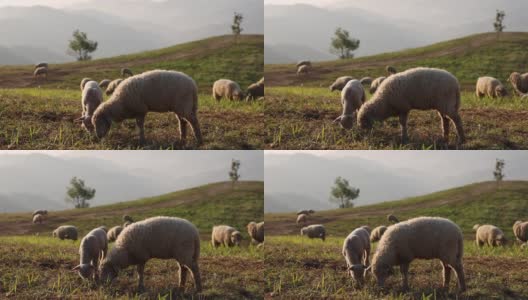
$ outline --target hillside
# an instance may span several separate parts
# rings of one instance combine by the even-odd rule
[[[347,60],[339,60],[314,63],[313,71],[307,78],[302,80],[303,85],[316,86],[328,86],[335,78],[345,75],[349,75],[359,78],[366,76],[377,77],[385,74],[384,68],[388,65],[394,65],[399,71],[419,66],[426,66],[446,69],[454,74],[459,80],[464,89],[472,91],[477,77],[486,75],[493,76],[505,82],[511,72],[528,70],[528,54],[525,49],[528,45],[528,32],[504,32],[498,40],[496,33],[488,33],[478,34],[434,44],[429,46],[416,48]],[[295,74],[296,69],[293,64],[265,65],[265,74],[269,86],[282,86],[297,85],[301,83]]]

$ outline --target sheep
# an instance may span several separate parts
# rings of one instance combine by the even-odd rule
[[[449,134],[449,124],[450,120],[455,124],[457,132],[459,144],[463,144],[465,140],[464,132],[461,118],[458,112],[460,105],[460,92],[458,80],[450,73],[444,70],[431,68],[413,68],[389,77],[382,84],[371,99],[363,105],[359,111],[357,121],[360,128],[367,129],[372,127],[374,121],[379,120],[383,120],[391,116],[400,116],[401,134],[402,143],[406,143],[408,138],[407,131],[407,122],[409,111],[413,109],[428,110],[433,109],[437,110],[442,120],[444,139],[448,142]]]
[[[84,279],[91,278],[93,274],[95,281],[98,281],[98,274],[97,270],[100,260],[105,258],[108,250],[108,242],[106,232],[101,228],[96,228],[89,232],[81,241],[79,249],[80,260],[80,264],[74,267],[72,270],[77,270],[80,277]]]
[[[364,229],[369,233],[369,237],[370,235],[372,230],[371,230],[370,226],[366,225],[362,225],[364,226],[360,226],[360,228]]]
[[[347,270],[352,278],[361,286],[364,282],[364,276],[365,270],[369,265],[370,247],[369,236],[369,232],[363,228],[360,227],[352,231],[345,239],[343,244],[342,253],[345,259],[347,266]]]
[[[48,214],[48,211],[47,210],[43,210],[39,209],[40,210],[35,210],[32,214],[32,216],[34,216],[38,214],[43,215],[43,216]]]
[[[107,238],[109,242],[113,242],[117,240],[118,237],[123,230],[123,227],[121,226],[113,226],[107,233]]]
[[[383,76],[382,76],[375,79],[371,82],[371,85],[369,91],[373,95],[381,84],[387,77]]]
[[[101,229],[106,232],[105,233],[109,232],[108,231],[108,228],[107,227],[103,225],[104,226],[101,226],[97,227]]]
[[[33,221],[32,219],[33,224],[42,224],[42,223],[44,219],[43,215],[37,214],[33,216]]]
[[[341,91],[341,100],[343,111],[341,115],[334,120],[334,123],[339,122],[341,127],[345,129],[351,129],[354,125],[357,112],[366,100],[366,96],[362,84],[357,80],[350,80]]]
[[[121,76],[125,78],[130,76],[134,76],[134,75],[130,69],[126,68],[122,68],[120,74],[121,72]]]
[[[503,232],[498,227],[491,225],[482,225],[476,224],[473,228],[476,232],[476,243],[478,247],[480,247],[485,244],[493,247],[498,246],[502,246],[506,244],[506,238]]]
[[[528,221],[524,222],[520,221],[516,221],[513,226],[513,231],[514,235],[517,239],[518,240],[522,242],[528,242]]]
[[[244,94],[240,87],[238,83],[228,79],[220,79],[214,82],[212,90],[212,94],[213,98],[219,101],[223,98],[231,100],[241,100],[244,98]]]
[[[404,289],[408,289],[408,275],[409,265],[415,258],[424,259],[440,259],[443,266],[443,287],[448,288],[451,275],[451,269],[454,269],[458,278],[458,284],[461,292],[465,291],[466,287],[462,258],[463,256],[463,237],[460,228],[454,223],[447,219],[435,217],[418,217],[390,226],[383,235],[378,245],[369,268],[372,272],[377,281],[378,285],[381,289],[393,266],[400,265]]]
[[[315,211],[310,209],[311,210],[308,210],[302,209],[298,211],[297,214],[298,215],[302,214],[309,215],[315,213]]]
[[[122,219],[124,222],[128,222],[132,223],[135,221],[128,215],[124,215],[123,214]]]
[[[144,118],[149,111],[158,112],[175,112],[180,125],[180,137],[183,145],[186,141],[187,129],[186,124],[190,123],[199,147],[202,143],[202,137],[197,116],[198,102],[197,86],[192,78],[181,72],[160,70],[154,70],[128,78],[121,83],[111,98],[99,106],[92,118],[92,122],[95,127],[96,135],[100,140],[109,132],[112,121],[120,121],[130,118],[135,118],[139,132],[141,145],[145,142],[144,131]]]
[[[323,242],[324,241],[326,236],[326,231],[324,226],[320,224],[313,224],[315,225],[310,225],[302,228],[300,232],[301,236],[307,235],[306,236],[311,239],[316,238],[321,238]]]
[[[217,225],[212,228],[212,232],[211,237],[212,244],[216,249],[219,245],[223,245],[227,247],[239,246],[242,239],[242,236],[240,232],[234,228],[230,226],[224,225]]]
[[[85,84],[91,81],[94,81],[90,78],[83,78],[80,83],[80,88],[81,92],[84,90]]]
[[[96,81],[92,81],[84,82],[84,78],[81,84],[83,87],[81,102],[82,106],[82,114],[80,118],[77,119],[73,122],[82,123],[82,127],[86,129],[88,132],[92,132],[94,128],[92,122],[92,117],[95,111],[100,105],[103,101],[103,93]]]
[[[71,225],[62,225],[53,231],[52,235],[53,237],[57,237],[62,240],[67,239],[73,240],[76,241],[78,237],[78,231],[76,227]]]
[[[109,79],[103,79],[103,80],[99,82],[99,87],[103,89],[103,88],[106,89],[111,82],[111,80]]]
[[[371,85],[371,84],[373,80],[372,78],[367,76],[368,77],[364,77],[360,79],[360,83],[363,85]]]
[[[246,101],[257,99],[261,97],[264,97],[265,94],[264,89],[264,77],[256,83],[251,84],[247,89],[246,96]]]
[[[498,80],[495,78],[486,76],[484,77],[479,77],[476,84],[476,94],[478,98],[483,98],[481,97],[487,96],[491,98],[501,98],[507,96],[508,94],[506,87]]]
[[[107,96],[109,96],[113,94],[113,93],[121,83],[124,80],[121,78],[119,78],[112,81],[108,84],[105,92]]]
[[[35,69],[33,74],[34,78],[36,78],[43,75],[47,80],[48,73],[48,69],[45,67],[39,67]]]
[[[312,67],[311,61],[305,60],[301,61],[299,61],[296,65],[297,69],[298,68],[305,65],[305,66]]]
[[[143,278],[145,265],[148,260],[152,258],[165,259],[175,259],[178,263],[180,267],[179,274],[179,286],[182,290],[186,281],[188,268],[191,270],[197,292],[201,292],[202,288],[198,262],[200,254],[200,240],[197,228],[190,222],[184,219],[173,217],[153,217],[134,223],[123,230],[116,242],[114,247],[109,251],[107,257],[100,263],[101,281],[109,283],[117,277],[119,270],[125,268],[130,265],[137,265],[137,269],[139,277],[138,290],[144,290]]]
[[[304,225],[306,225],[307,221],[308,215],[304,214],[299,214],[301,215],[298,215],[296,220],[296,224],[299,225],[302,223]]]
[[[253,239],[251,240],[259,244],[264,242],[264,222],[257,223],[255,222],[250,222],[247,226],[247,229],[249,236]]]
[[[133,223],[134,222],[127,221],[123,223],[123,228],[125,228]]]
[[[42,62],[43,63],[39,63],[35,65],[35,69],[40,68],[46,68],[50,67],[48,65],[48,63]]]
[[[379,241],[387,229],[387,227],[382,225],[375,228],[373,230],[370,236],[370,241],[374,243]]]
[[[388,75],[389,76],[393,75],[397,73],[397,70],[392,66],[386,66],[385,70],[387,71]]]
[[[349,76],[342,76],[338,78],[329,86],[330,91],[332,92],[335,90],[342,91],[343,89],[349,81],[354,79],[353,77]]]
[[[297,76],[303,75],[307,75],[309,73],[310,69],[310,67],[306,65],[301,65],[303,66],[298,67],[297,74]]]
[[[399,223],[399,221],[397,217],[392,214],[388,214],[390,215],[387,215],[387,220],[392,223],[397,224],[395,223]]]
[[[512,72],[514,73],[511,73],[508,80],[512,85],[513,86],[515,91],[520,95],[522,95],[528,93],[528,73],[521,74],[517,72]]]

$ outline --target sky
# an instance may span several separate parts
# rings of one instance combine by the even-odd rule
[[[86,0],[0,0],[0,6],[29,6],[40,5],[53,7],[58,8],[62,8],[72,6],[72,5],[84,2],[89,2]],[[141,0],[143,1],[162,2],[167,0]],[[128,0],[131,1],[138,1],[136,0]]]
[[[316,6],[325,6],[334,3],[338,2],[340,1],[332,0],[264,0],[264,4],[267,5],[272,5],[270,4],[279,5],[289,5],[293,4],[300,3],[308,4]]]

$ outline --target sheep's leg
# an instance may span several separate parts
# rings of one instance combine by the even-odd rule
[[[402,144],[406,144],[408,140],[407,127],[408,113],[404,113],[400,114],[399,118],[401,130],[401,140]]]
[[[145,265],[144,263],[137,265],[138,281],[139,281],[138,286],[138,291],[144,291],[144,271]]]
[[[458,262],[454,267],[458,280],[460,292],[462,292],[466,290],[465,277],[462,262]]]
[[[439,115],[441,119],[442,129],[443,136],[446,143],[449,141],[450,121],[449,118],[445,115],[440,112],[439,111]]]
[[[182,292],[184,291],[185,283],[186,283],[188,270],[187,267],[181,264],[180,263],[179,276],[179,285],[178,283],[179,288]]]
[[[451,276],[451,267],[447,264],[443,262],[442,261],[443,269],[443,287],[447,289],[448,289]]]
[[[186,121],[181,118],[176,114],[176,118],[178,119],[180,135],[180,139],[183,146],[184,145],[186,144],[187,128],[187,121]]]
[[[408,290],[409,289],[408,284],[408,276],[409,264],[405,263],[400,265],[400,271],[402,274],[402,278],[403,288],[404,290]]]
[[[195,284],[196,290],[198,293],[202,291],[202,287],[201,278],[197,261],[193,261],[190,267]]]
[[[97,257],[92,260],[94,276],[94,279],[97,283],[99,279],[98,273],[99,259],[99,257]]]
[[[136,118],[136,123],[139,130],[139,140],[140,144],[144,144],[145,143],[144,128],[145,115]]]
[[[459,145],[464,143],[465,141],[465,136],[464,132],[461,118],[458,112],[452,113],[454,114],[449,115],[449,117],[453,122],[457,131],[458,143]]]
[[[200,126],[197,116],[194,114],[190,116],[186,118],[185,118],[190,124],[193,130],[195,137],[197,141],[198,146],[200,146],[203,142]]]

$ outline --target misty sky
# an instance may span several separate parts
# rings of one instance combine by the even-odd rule
[[[87,0],[0,0],[0,6],[32,6],[37,5],[48,6],[58,8],[62,8],[85,2],[90,2]],[[140,1],[163,2],[168,0],[139,0]],[[138,1],[138,0],[128,0],[131,2]]]

